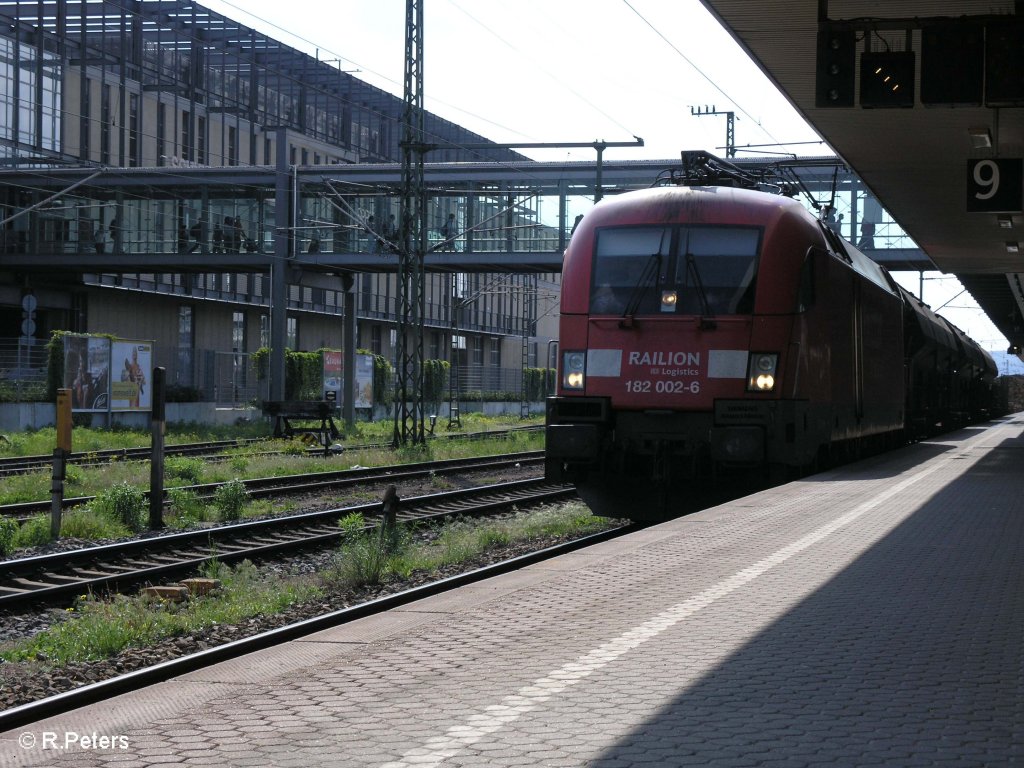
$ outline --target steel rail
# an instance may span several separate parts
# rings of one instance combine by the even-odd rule
[[[195,570],[213,560],[228,562],[277,556],[290,551],[338,543],[346,534],[336,523],[342,517],[355,513],[375,518],[383,513],[381,501],[364,504],[233,524],[199,531],[191,531],[0,562],[0,611],[33,603],[59,603],[89,592],[109,590],[131,584],[152,583]],[[399,518],[403,520],[434,520],[457,515],[483,515],[514,504],[533,504],[575,496],[574,487],[547,483],[541,477],[402,499]]]
[[[251,496],[262,497],[309,492],[359,483],[387,482],[459,471],[497,469],[517,462],[528,464],[543,461],[543,451],[528,451],[510,454],[394,465],[381,467],[352,469],[248,479],[241,481]],[[0,515],[13,517],[23,521],[33,515],[44,514],[51,510],[51,501],[42,500],[0,505]],[[206,483],[164,489],[191,492],[204,499],[212,498],[223,483]],[[64,498],[61,505],[64,509],[91,503],[95,495]],[[149,500],[149,491],[143,494]]]

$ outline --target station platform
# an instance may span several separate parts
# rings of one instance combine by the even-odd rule
[[[1024,763],[1024,415],[968,429],[728,503],[597,546],[431,598],[0,735],[0,764],[15,766],[387,766],[765,766],[988,766]],[[120,739],[109,748],[42,748],[47,732],[63,747],[66,733]]]

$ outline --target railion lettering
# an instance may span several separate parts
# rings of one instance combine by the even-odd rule
[[[629,364],[645,366],[683,366],[700,367],[700,353],[677,351],[659,351],[647,352],[631,351],[629,355]]]

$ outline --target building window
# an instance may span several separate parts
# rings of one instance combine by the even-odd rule
[[[501,340],[498,338],[492,338],[490,341],[490,362],[493,367],[498,368],[501,366]]]
[[[286,348],[294,350],[298,349],[299,334],[298,327],[298,318],[294,317],[288,317],[287,320],[286,343]]]
[[[478,336],[472,338],[472,361],[474,365],[483,365],[483,338]]]
[[[238,153],[237,130],[236,126],[229,126],[227,135],[228,145],[228,165],[238,165]]]
[[[128,127],[129,134],[128,161],[129,166],[138,166],[140,162],[139,131],[139,95],[132,92],[129,96],[129,104]]]
[[[81,159],[86,160],[90,159],[91,137],[90,127],[91,113],[91,81],[87,78],[83,79],[84,86],[82,90],[82,99],[80,121],[80,155]]]
[[[270,165],[274,164],[272,157],[272,140],[269,138],[264,138],[264,165]]]
[[[196,140],[197,162],[206,165],[206,118],[202,116],[197,116]]]
[[[111,86],[105,84],[102,86],[101,109],[101,132],[100,163],[109,165],[111,161],[111,134],[112,116],[111,93]]]
[[[246,387],[247,363],[245,329],[246,331],[245,312],[232,312],[232,382],[235,389],[235,397],[238,398],[238,389]]]
[[[441,334],[435,330],[430,336],[430,359],[440,359],[441,351]]]
[[[382,355],[382,346],[381,329],[379,325],[371,326],[371,351],[376,355]]]
[[[164,103],[158,103],[157,107],[156,126],[156,159],[158,167],[166,164],[166,106]]]
[[[61,136],[62,104],[62,69],[60,60],[48,53],[44,53],[40,72],[41,84],[41,105],[40,109],[42,121],[39,132],[41,145],[45,149],[61,152],[63,148]]]
[[[361,311],[366,312],[376,311],[375,301],[376,295],[373,290],[373,276],[368,272],[363,272],[360,277],[361,283]]]
[[[182,114],[180,152],[180,156],[182,160],[190,160],[192,153],[191,128],[191,113],[183,109]]]
[[[178,313],[178,332],[177,367],[173,381],[182,386],[193,386],[193,360],[194,338],[193,310],[191,306],[180,306]]]
[[[260,344],[261,348],[269,348],[271,343],[271,333],[269,321],[269,316],[266,314],[260,314]]]
[[[246,347],[245,338],[245,313],[236,311],[232,313],[232,351],[236,353],[245,352]]]

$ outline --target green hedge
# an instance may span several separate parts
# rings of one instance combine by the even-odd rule
[[[444,360],[425,360],[424,365],[424,402],[433,406],[437,410],[442,402],[447,400],[448,394],[447,386],[450,363]]]
[[[323,361],[323,349],[312,352],[302,352],[285,349],[285,377],[284,398],[288,400],[320,400],[323,396],[322,383]],[[265,380],[269,374],[269,364],[270,348],[263,347],[250,354],[251,364],[259,380]]]
[[[526,368],[525,375],[526,400],[533,402],[544,400],[552,389],[556,373],[555,369],[545,368]]]

